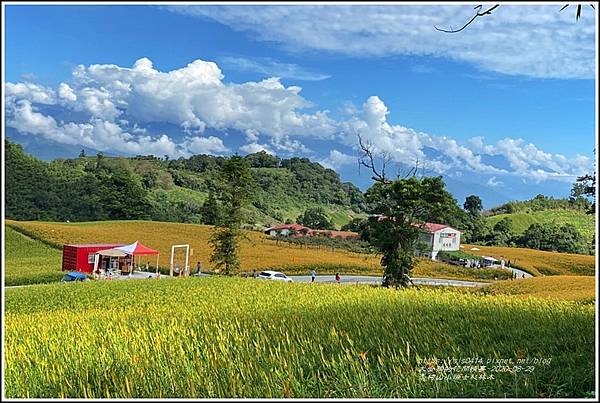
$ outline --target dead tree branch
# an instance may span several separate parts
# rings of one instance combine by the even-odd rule
[[[360,135],[358,137],[360,149],[362,150],[362,154],[359,158],[359,164],[371,170],[373,174],[372,179],[377,182],[385,184],[391,183],[391,181],[385,177],[385,173],[386,165],[391,161],[391,157],[386,153],[381,153],[381,169],[379,170],[377,169],[375,161],[375,156],[374,152],[373,147],[370,143],[365,143]]]
[[[501,4],[497,4],[484,11],[481,11],[483,5],[479,5],[473,8],[478,10],[474,16],[461,28],[457,30],[447,30],[441,29],[435,26],[433,27],[437,30],[442,32],[451,33],[455,33],[459,32],[463,30],[475,20],[476,18],[481,17],[487,15],[491,15],[492,11],[496,9]]]

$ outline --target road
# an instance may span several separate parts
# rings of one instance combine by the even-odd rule
[[[419,285],[444,286],[479,287],[488,285],[491,283],[469,281],[448,279],[424,278],[413,277],[412,280],[414,284]],[[341,279],[340,283],[345,284],[381,284],[382,278],[377,276],[361,276],[343,275]],[[114,280],[140,279],[155,278],[154,273],[137,272],[132,277],[124,276],[114,277]],[[335,279],[333,275],[318,275],[314,281],[321,283],[335,283]],[[311,276],[289,276],[295,282],[311,282]],[[21,286],[8,286],[4,288],[16,288],[27,287],[31,285],[25,285]],[[210,275],[202,273],[200,277],[209,277]],[[163,276],[167,278],[170,276]]]
[[[531,274],[522,270],[514,268],[510,268],[506,266],[505,265],[505,269],[510,270],[517,275],[517,279],[528,278],[533,277]],[[501,269],[501,266],[499,265],[493,265],[490,267],[497,269]]]
[[[412,278],[414,284],[419,285],[451,286],[478,287],[488,285],[489,283],[458,280],[445,279],[423,278]],[[341,283],[346,284],[381,284],[382,278],[375,276],[357,276],[345,275],[341,277]],[[335,283],[335,279],[333,275],[324,275],[320,276],[318,275],[315,280],[315,282],[324,283]],[[295,282],[311,282],[311,277],[309,276],[288,276]]]

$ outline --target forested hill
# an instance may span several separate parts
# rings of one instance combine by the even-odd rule
[[[143,219],[203,223],[203,205],[211,191],[216,191],[219,170],[227,157],[196,155],[186,159],[169,160],[148,156],[140,156],[129,158],[115,158],[98,155],[45,162],[25,154],[21,146],[6,140],[6,152],[6,217],[19,220],[39,220],[80,221],[122,219]],[[365,204],[363,193],[351,183],[342,183],[337,173],[305,158],[281,159],[262,152],[244,156],[252,168],[257,184],[255,201],[249,215],[249,224],[270,225],[296,219],[308,207],[323,207],[335,225],[339,227],[364,212]]]

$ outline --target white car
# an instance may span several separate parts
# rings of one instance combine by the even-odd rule
[[[259,279],[264,279],[280,281],[288,282],[292,282],[293,280],[284,274],[280,272],[274,271],[262,271],[258,276]]]

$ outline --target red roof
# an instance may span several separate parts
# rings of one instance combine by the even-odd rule
[[[427,222],[423,224],[423,229],[430,233],[433,233],[441,230],[447,228],[453,229],[462,233],[465,231],[458,230],[448,225],[444,224],[432,223]],[[387,217],[383,215],[375,215],[372,217],[377,217],[377,220],[380,221],[386,219]],[[414,226],[419,226],[416,224],[414,224]]]
[[[310,231],[310,229],[299,224],[286,224],[284,225],[276,226],[268,228],[267,229],[266,231],[277,230],[275,231],[286,230],[292,230],[299,231],[305,228]]]
[[[425,223],[424,227],[428,232],[433,233],[445,228],[452,228],[449,226],[444,224],[430,223]]]

